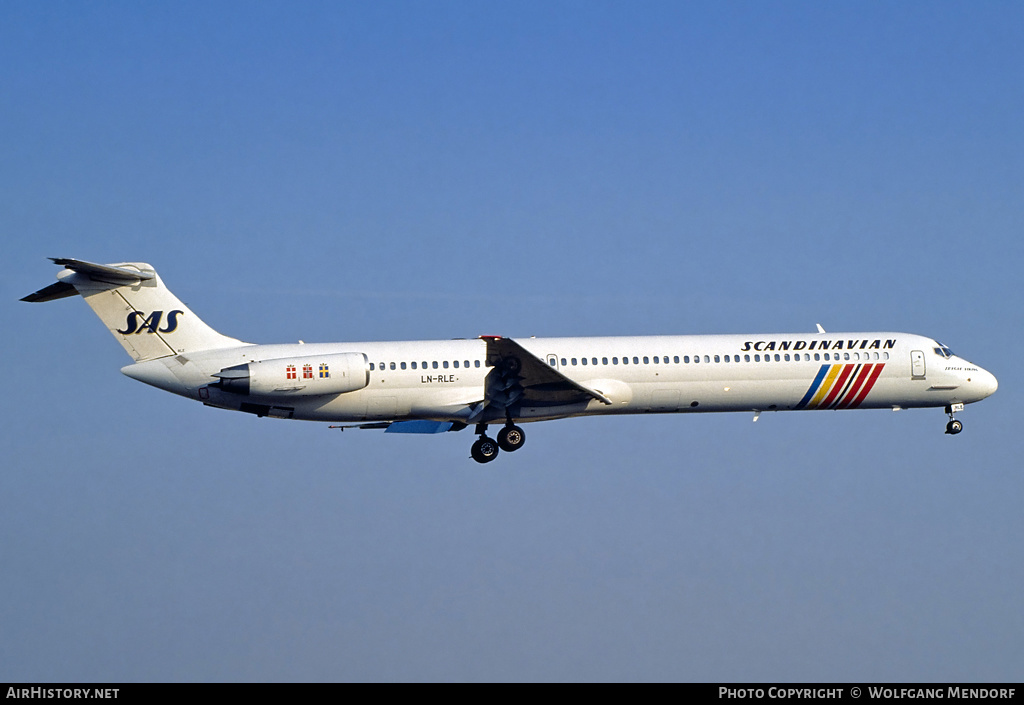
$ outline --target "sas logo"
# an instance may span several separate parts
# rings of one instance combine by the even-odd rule
[[[163,311],[154,311],[148,315],[137,311],[130,312],[126,319],[126,329],[116,331],[123,335],[140,334],[144,331],[148,333],[171,333],[175,331],[178,325],[178,317],[185,312],[179,310],[172,310],[167,314],[166,327],[160,327],[164,315]]]

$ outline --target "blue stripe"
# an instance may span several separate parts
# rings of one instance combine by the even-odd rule
[[[797,410],[803,409],[809,402],[812,398],[825,377],[830,365],[826,364],[820,367],[819,372],[809,388],[803,399],[801,400],[795,408]]]

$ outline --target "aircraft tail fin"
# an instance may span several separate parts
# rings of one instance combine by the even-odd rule
[[[138,362],[189,352],[246,345],[242,341],[222,335],[207,325],[165,287],[153,267],[145,263],[122,263],[103,265],[73,259],[51,258],[55,263],[64,267],[57,275],[59,281],[23,298],[26,302],[45,302],[80,294],[134,360]]]

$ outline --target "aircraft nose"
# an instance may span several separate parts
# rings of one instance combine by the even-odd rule
[[[994,394],[998,387],[998,381],[993,374],[984,369],[980,369],[973,377],[972,383],[978,391],[981,399]]]

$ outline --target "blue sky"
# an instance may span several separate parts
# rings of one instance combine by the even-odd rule
[[[9,398],[0,416],[5,468],[0,474],[0,681],[265,680],[862,680],[1021,681],[1024,659],[1021,440],[1015,423],[1020,374],[1024,119],[1024,11],[1018,3],[423,3],[6,3],[0,6],[0,218],[9,272],[0,285]],[[48,257],[151,262],[178,296],[221,332],[255,342],[433,339],[496,334],[515,336],[719,333],[895,329],[932,335],[1000,377],[1000,392],[963,412],[964,434],[945,437],[942,411],[769,414],[753,425],[748,414],[575,420],[529,425],[527,448],[483,468],[467,458],[471,434],[399,438],[215,411],[136,383],[117,372],[129,360],[81,300],[29,306],[16,300],[54,280]]]

